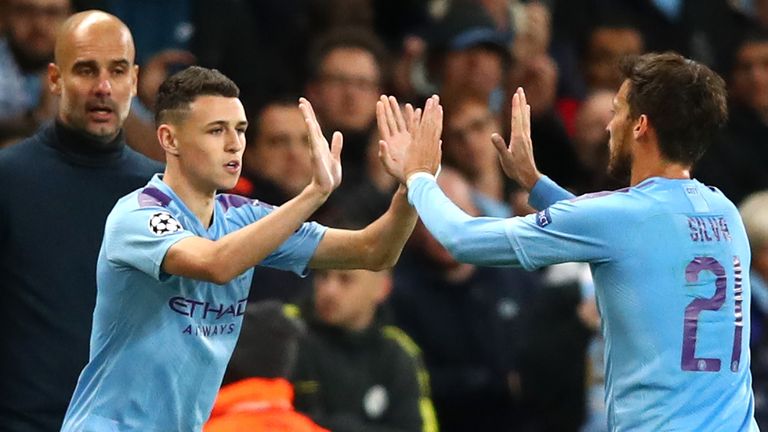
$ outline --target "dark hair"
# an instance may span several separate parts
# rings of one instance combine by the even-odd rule
[[[223,379],[223,385],[244,379],[254,377],[274,378],[279,377],[287,378],[291,373],[295,365],[299,340],[305,333],[305,327],[303,321],[287,313],[283,304],[275,300],[264,300],[247,305],[238,342],[234,350]]]
[[[234,82],[216,69],[212,69],[196,66],[191,66],[167,78],[160,86],[157,94],[155,119],[156,125],[168,121],[168,117],[188,110],[190,105],[198,96],[220,96],[232,98],[238,98],[240,90]]]
[[[635,119],[644,114],[648,117],[657,134],[661,153],[669,161],[692,165],[700,158],[713,138],[728,118],[727,95],[724,80],[707,66],[686,58],[676,53],[667,53],[651,53],[638,56],[625,57],[620,64],[621,73],[629,83],[627,98],[631,118]]]
[[[310,49],[309,64],[310,79],[315,80],[319,79],[322,72],[322,64],[326,57],[333,51],[337,49],[348,48],[354,48],[363,50],[370,53],[374,58],[380,73],[380,80],[382,85],[387,81],[389,69],[389,55],[385,46],[376,34],[364,28],[353,27],[333,30],[321,36],[317,40]]]

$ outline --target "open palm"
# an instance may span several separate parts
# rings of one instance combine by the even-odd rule
[[[342,178],[341,153],[343,145],[343,139],[342,135],[339,131],[334,132],[331,143],[330,148],[328,142],[323,134],[311,104],[306,98],[300,98],[299,107],[303,115],[308,127],[310,142],[311,156],[313,168],[313,181],[324,193],[329,194],[340,185]]]

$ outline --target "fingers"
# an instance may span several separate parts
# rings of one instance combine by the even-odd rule
[[[406,131],[407,128],[405,120],[402,114],[401,109],[396,99],[393,95],[389,97],[389,102],[391,110],[394,114],[394,118],[397,128],[399,132]]]
[[[520,121],[519,115],[520,111],[519,107],[520,105],[520,101],[519,88],[512,97],[511,107],[510,128],[511,134],[514,135],[516,131],[520,130],[521,127],[519,123]]]
[[[316,117],[310,102],[303,97],[299,99],[299,107],[303,115],[308,127],[309,134],[312,139],[313,145],[324,140],[323,134]]]
[[[524,90],[519,87],[518,92],[520,95],[520,105],[521,113],[520,111],[521,119],[521,132],[527,136],[531,135],[530,134],[530,105],[528,105],[526,96]]]
[[[501,157],[505,157],[509,155],[509,150],[504,140],[497,132],[491,135],[491,140],[495,148]]]
[[[331,154],[334,160],[341,162],[341,153],[343,146],[343,136],[341,132],[335,131],[332,136],[331,149]]]
[[[413,107],[410,103],[406,103],[405,108],[405,113],[406,129],[409,133],[413,133],[416,125],[415,120],[415,111]]]
[[[381,101],[384,106],[385,116],[390,133],[393,134],[398,131],[398,127],[396,121],[394,112],[390,100],[386,96],[382,95],[381,97]]]
[[[392,132],[389,127],[386,116],[385,106],[383,100],[386,96],[381,96],[381,100],[376,103],[376,113],[377,123],[381,137],[385,140],[387,140],[392,136]]]

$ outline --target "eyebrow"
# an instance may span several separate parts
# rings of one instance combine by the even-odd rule
[[[218,120],[210,122],[209,123],[205,125],[205,127],[216,126],[226,126],[230,123],[229,122],[224,120]],[[246,121],[240,121],[236,123],[235,127],[242,126],[248,126],[248,122]]]
[[[78,60],[72,65],[73,69],[78,67],[82,67],[84,66],[89,67],[98,68],[98,62],[94,60]],[[126,59],[116,59],[110,61],[109,65],[112,67],[117,66],[130,67],[130,62]]]

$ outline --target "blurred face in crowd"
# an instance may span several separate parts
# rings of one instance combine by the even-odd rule
[[[492,91],[500,86],[503,74],[503,59],[500,53],[487,47],[479,46],[464,50],[448,52],[445,56],[444,63],[440,70],[442,77],[441,87],[451,93],[457,89],[461,89],[482,98],[488,98]]]
[[[613,113],[613,101],[614,93],[606,90],[600,90],[588,96],[579,109],[575,119],[574,137],[573,141],[577,155],[582,166],[594,172],[603,172],[605,169],[606,157],[608,153],[608,145],[609,135],[606,130],[606,125],[611,121]]]
[[[74,20],[69,22],[57,41],[55,65],[49,66],[49,79],[53,93],[60,97],[59,120],[73,129],[81,130],[103,142],[109,142],[117,136],[129,112],[131,100],[136,93],[138,66],[134,65],[135,50],[131,34],[125,25],[110,15],[98,12],[78,14]]]
[[[257,123],[253,140],[247,148],[244,157],[244,167],[247,172],[269,180],[276,184],[291,196],[298,194],[311,180],[312,172],[307,125],[300,110],[296,105],[280,104],[273,104],[263,109]]]
[[[630,28],[596,28],[590,36],[584,67],[586,81],[589,88],[594,89],[607,89],[613,91],[619,88],[623,79],[618,68],[619,60],[626,55],[640,55],[643,50],[643,42],[641,34],[637,30]]]
[[[386,299],[391,289],[391,276],[387,271],[375,272],[364,270],[329,270],[316,272],[314,283],[314,293],[315,311],[318,318],[327,324],[351,330],[363,330],[371,324],[375,315],[378,305]]]
[[[487,105],[476,99],[467,99],[454,106],[454,111],[447,114],[444,137],[444,150],[448,159],[469,178],[473,179],[477,177],[490,167],[498,164],[497,154],[490,142],[490,135],[500,129],[497,120],[490,111]]]
[[[731,93],[735,100],[763,114],[768,114],[768,41],[756,41],[745,44],[738,50],[732,76]]]
[[[609,154],[608,171],[615,178],[619,179],[628,178],[630,173],[632,158],[631,145],[632,147],[632,134],[633,122],[631,118],[627,97],[630,86],[629,81],[624,81],[615,97],[613,101],[613,115],[607,127],[610,136],[609,141]]]
[[[371,125],[375,117],[375,108],[380,92],[381,72],[373,54],[361,48],[347,47],[334,49],[327,54],[321,63],[318,77],[315,83],[310,86],[310,98],[318,110],[321,122],[331,129],[339,129],[345,131],[364,131]]]
[[[6,10],[7,14],[4,19],[9,40],[15,51],[20,58],[20,63],[31,68],[43,68],[53,57],[56,35],[60,26],[68,16],[70,12],[70,5],[69,0],[7,0]]]

